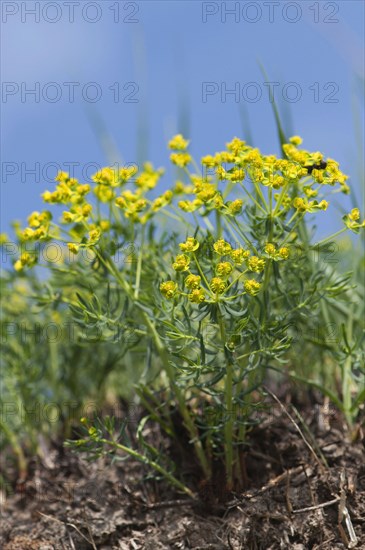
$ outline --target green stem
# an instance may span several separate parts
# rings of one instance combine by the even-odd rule
[[[142,265],[143,253],[144,242],[145,232],[145,226],[142,227],[141,236],[141,240],[137,263],[136,279],[135,284],[134,298],[138,300],[140,286],[141,274]]]
[[[216,221],[217,239],[221,239],[222,237],[222,230],[221,215],[219,211],[217,209],[216,212]]]
[[[345,227],[335,233],[323,239],[317,243],[315,244],[318,246],[323,244],[324,243],[329,241],[337,236],[341,234],[347,230],[347,227]]]
[[[193,253],[193,257],[195,261],[197,268],[207,288],[207,290],[212,297],[213,297],[213,295],[210,291],[210,286],[208,281],[205,276],[204,272],[202,270],[198,260],[195,253]]]
[[[159,355],[162,361],[173,391],[177,399],[180,411],[194,447],[198,459],[205,475],[208,480],[211,476],[211,469],[206,457],[203,447],[198,434],[197,428],[192,419],[186,404],[185,398],[175,380],[174,373],[169,361],[169,355],[158,334],[154,325],[146,312],[143,311],[144,320],[150,331]]]
[[[352,406],[351,390],[352,370],[352,363],[351,350],[348,350],[348,356],[347,356],[343,366],[342,381],[342,396],[344,413],[347,421],[350,426],[352,425],[353,417],[351,412]],[[349,345],[351,345],[353,334],[353,304],[351,304],[349,308],[349,317],[347,325],[348,329],[347,338]]]
[[[282,203],[282,201],[289,185],[289,181],[287,181],[285,185],[283,187],[278,198],[278,200],[274,209],[273,213],[273,217],[275,217],[277,214]]]
[[[245,187],[241,182],[241,186],[242,188],[252,201],[264,214],[267,214],[266,210],[261,206],[261,205],[254,197]]]
[[[233,365],[231,361],[227,359],[226,364],[225,391],[225,405],[227,418],[224,429],[225,449],[225,462],[227,481],[227,486],[230,491],[233,487],[233,419],[234,413],[232,405],[233,403]],[[220,311],[219,313],[219,319],[220,333],[224,352],[225,352],[226,334],[223,317]]]
[[[104,445],[108,445],[121,450],[146,465],[153,468],[159,473],[165,477],[172,485],[186,494],[191,498],[196,499],[196,495],[187,487],[176,478],[173,475],[160,465],[152,460],[132,449],[114,441],[111,441],[107,439],[101,439],[98,441]]]

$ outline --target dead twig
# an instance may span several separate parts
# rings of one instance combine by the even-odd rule
[[[286,482],[286,490],[285,494],[287,510],[288,510],[289,514],[291,514],[293,509],[291,504],[290,497],[290,473],[291,472],[287,471]]]
[[[281,474],[276,477],[272,479],[265,485],[259,489],[254,492],[246,492],[241,494],[241,498],[251,499],[257,496],[261,495],[269,490],[274,487],[278,485],[283,481],[286,480],[288,475],[292,476],[302,472],[304,467],[301,465],[288,470],[287,470]],[[227,505],[228,509],[236,507],[243,500],[237,500]]]
[[[181,500],[176,500],[164,501],[151,504],[143,504],[143,508],[149,510],[172,507],[175,507],[187,505],[192,506],[190,505],[194,505],[198,502],[196,500],[186,499],[179,499]]]
[[[343,470],[340,475],[340,494],[339,501],[338,522],[338,526],[340,533],[342,539],[348,548],[354,548],[358,545],[358,540],[355,532],[353,527],[350,515],[346,506],[346,493],[345,489],[346,479],[345,471]],[[343,520],[345,523],[350,539],[349,541],[347,536],[342,525]]]
[[[297,423],[281,402],[274,393],[273,393],[265,386],[264,389],[279,405],[282,410],[286,415],[292,423],[300,435],[306,445],[315,459],[323,473],[324,471],[324,466],[320,459],[319,459],[312,446],[305,437],[302,431]]]
[[[93,540],[89,540],[78,528],[77,526],[69,522],[65,522],[56,518],[52,516],[50,516],[38,511],[38,514],[46,518],[47,519],[60,523],[64,525],[72,527],[78,534],[92,546],[93,550],[97,550],[97,548]]]
[[[295,514],[299,513],[302,513],[315,510],[320,509],[336,504],[340,499],[341,498],[337,497],[336,498],[330,501],[329,501],[312,506],[296,510],[294,510],[291,512]]]

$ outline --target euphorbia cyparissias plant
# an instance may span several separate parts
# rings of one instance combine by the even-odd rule
[[[58,173],[56,189],[42,194],[47,205],[62,204],[66,208],[57,224],[50,211],[33,212],[28,219],[29,226],[17,232],[21,245],[28,244],[13,266],[19,273],[41,262],[40,246],[30,253],[29,243],[57,242],[63,245],[63,259],[52,269],[61,275],[65,268],[83,270],[91,288],[73,288],[69,281],[58,295],[58,302],[68,304],[80,324],[95,323],[103,330],[120,324],[120,317],[112,317],[109,306],[101,299],[102,283],[92,286],[94,274],[101,270],[109,292],[123,299],[129,312],[128,323],[135,325],[139,352],[144,351],[149,368],[137,390],[137,395],[147,412],[138,431],[139,449],[130,448],[123,430],[115,440],[108,422],[109,445],[101,427],[91,426],[79,446],[82,450],[117,448],[148,464],[181,490],[192,493],[168,460],[166,466],[160,452],[144,440],[144,429],[147,419],[158,424],[173,441],[178,435],[170,413],[173,408],[179,413],[205,481],[214,479],[214,465],[219,461],[225,470],[228,489],[242,485],[245,476],[242,455],[252,421],[252,413],[259,407],[264,381],[270,370],[283,371],[295,328],[320,311],[327,298],[347,291],[349,284],[339,284],[339,275],[314,263],[312,251],[321,254],[332,239],[348,229],[356,233],[365,226],[356,207],[343,218],[344,228],[314,244],[310,240],[305,219],[316,213],[323,217],[330,206],[326,195],[341,192],[349,194],[348,178],[340,171],[338,163],[320,153],[300,149],[301,139],[295,135],[283,148],[285,158],[264,154],[237,138],[228,143],[224,151],[203,157],[199,167],[188,151],[189,141],[177,134],[169,143],[172,163],[177,167],[177,179],[172,187],[155,195],[164,171],[146,163],[140,171],[135,167],[105,167],[93,176],[94,185],[82,183],[63,172]],[[118,262],[118,251],[132,241],[133,248],[131,261]],[[173,229],[171,238],[166,238],[166,229]]]

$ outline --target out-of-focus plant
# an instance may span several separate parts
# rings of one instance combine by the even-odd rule
[[[7,457],[6,447],[10,445],[17,458],[20,477],[25,477],[27,469],[27,457],[42,453],[42,441],[58,436],[69,437],[71,428],[86,410],[99,410],[103,406],[108,388],[108,375],[119,370],[119,378],[124,379],[125,373],[121,367],[121,358],[129,347],[136,344],[139,336],[112,328],[102,331],[93,324],[80,326],[75,315],[68,308],[67,287],[54,294],[49,283],[57,286],[57,277],[52,278],[46,283],[31,272],[21,275],[7,272],[1,276],[1,304],[0,411],[1,450]],[[125,398],[133,383],[125,379]],[[65,277],[75,277],[75,272],[65,273]]]
[[[132,168],[104,168],[93,177],[95,185],[82,184],[62,171],[58,176],[56,190],[43,193],[45,203],[64,205],[65,209],[57,224],[49,210],[31,213],[26,228],[18,230],[19,243],[28,247],[15,262],[14,269],[20,273],[35,265],[45,265],[52,270],[53,299],[45,301],[69,306],[72,319],[83,329],[93,328],[105,336],[112,327],[131,327],[138,340],[131,351],[144,358],[146,365],[137,393],[148,414],[138,428],[139,450],[130,448],[122,431],[112,445],[146,463],[171,481],[165,466],[161,466],[162,454],[143,437],[146,420],[157,422],[165,433],[179,445],[179,435],[171,412],[175,411],[181,419],[198,464],[206,481],[214,478],[217,462],[224,467],[228,490],[243,484],[242,448],[246,443],[253,410],[259,406],[264,380],[272,369],[285,371],[294,332],[315,318],[320,318],[330,303],[352,291],[351,277],[315,264],[311,259],[314,249],[320,257],[328,253],[327,244],[348,229],[357,233],[365,224],[357,207],[344,217],[344,228],[316,244],[311,241],[305,220],[315,213],[323,214],[329,208],[328,195],[339,192],[348,193],[347,176],[340,171],[338,163],[320,153],[300,149],[301,139],[296,135],[283,145],[284,158],[263,154],[236,137],[221,152],[203,157],[199,167],[188,151],[188,141],[178,134],[169,143],[172,163],[177,166],[181,176],[172,187],[156,196],[155,189],[164,171],[147,163],[139,172]],[[88,438],[73,444],[85,450],[96,445],[100,454],[107,440],[97,426],[88,425]],[[358,367],[351,359],[357,343],[347,331],[346,365],[342,370],[343,380],[354,373]],[[43,252],[49,242],[60,244],[65,252],[56,266],[42,260]],[[125,358],[129,351],[116,341],[115,346]],[[348,400],[348,383],[343,381],[344,401]],[[179,487],[191,495],[191,490],[179,482]],[[351,405],[354,412],[358,403],[356,398]],[[353,422],[354,413],[346,417]],[[107,435],[113,428],[108,424]]]

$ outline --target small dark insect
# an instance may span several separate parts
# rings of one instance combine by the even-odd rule
[[[327,162],[323,161],[319,162],[321,163],[310,165],[312,166],[305,166],[308,172],[308,174],[311,174],[314,169],[320,170],[324,170],[327,166]]]

